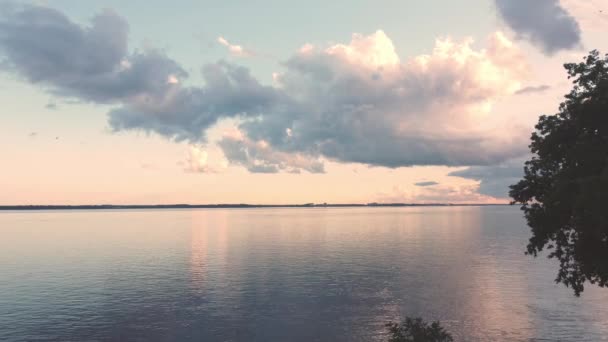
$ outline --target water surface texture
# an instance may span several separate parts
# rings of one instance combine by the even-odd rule
[[[595,341],[608,340],[608,290],[589,286],[579,299],[571,291],[553,282],[557,268],[553,262],[523,255],[529,232],[517,207],[412,207],[408,208],[341,208],[75,211],[0,212],[0,340],[5,341],[339,341],[385,341],[385,323],[408,315],[441,320],[458,341],[528,341],[532,340]]]

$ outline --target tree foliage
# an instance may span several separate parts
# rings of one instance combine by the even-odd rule
[[[453,340],[452,336],[442,328],[439,322],[434,322],[430,324],[426,323],[420,318],[411,318],[407,317],[401,324],[391,322],[386,325],[389,330],[389,342],[452,342]]]
[[[525,163],[523,179],[511,187],[510,195],[513,199],[513,204],[519,203],[532,230],[532,236],[527,247],[527,254],[535,256],[546,248],[549,252],[548,257],[559,260],[560,266],[556,281],[572,288],[577,296],[583,291],[586,282],[604,287],[608,285],[608,55],[602,57],[598,51],[592,51],[582,63],[565,64],[565,68],[574,85],[572,90],[561,104],[557,114],[541,116],[532,135],[530,147],[532,158]]]

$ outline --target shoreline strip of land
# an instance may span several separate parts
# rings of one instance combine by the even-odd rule
[[[305,204],[163,204],[141,205],[115,205],[111,204],[89,205],[0,205],[0,211],[35,210],[109,210],[132,209],[220,209],[225,208],[229,209],[248,208],[337,208],[360,207],[436,207],[465,206],[504,206],[510,204],[485,204],[431,203],[417,204],[419,203],[383,203],[349,204],[307,203]]]

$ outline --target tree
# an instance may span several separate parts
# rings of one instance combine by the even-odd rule
[[[574,85],[572,91],[565,96],[565,101],[561,103],[557,114],[541,116],[532,135],[530,147],[532,158],[525,163],[523,179],[511,187],[510,195],[513,199],[512,204],[520,204],[532,232],[526,253],[535,256],[545,248],[549,251],[548,257],[559,260],[560,265],[556,281],[572,288],[578,297],[583,290],[586,282],[604,287],[608,285],[608,55],[601,57],[598,51],[592,51],[581,64],[571,63],[563,65]]]
[[[408,317],[400,324],[391,322],[386,325],[388,327],[390,335],[388,342],[452,342],[453,340],[452,336],[442,328],[439,322],[434,322],[430,324],[426,323],[420,318],[413,319]]]

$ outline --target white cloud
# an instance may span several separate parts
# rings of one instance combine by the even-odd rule
[[[179,83],[179,79],[174,75],[173,76],[172,74],[167,77],[167,83],[170,84],[177,84]]]
[[[217,38],[217,40],[219,44],[223,45],[227,48],[231,55],[238,57],[250,57],[254,55],[255,54],[251,51],[242,47],[243,46],[231,44],[228,40],[221,36]]]
[[[322,172],[322,160],[361,163],[376,166],[396,167],[418,165],[492,165],[525,153],[529,129],[519,129],[512,117],[495,114],[492,110],[494,103],[520,89],[527,76],[526,64],[517,47],[501,33],[491,35],[484,48],[474,48],[472,40],[438,39],[431,53],[407,59],[400,58],[391,39],[382,30],[368,35],[354,34],[350,42],[322,48],[305,45],[283,64],[283,70],[274,77],[275,85],[264,85],[245,68],[222,61],[202,67],[204,86],[184,86],[189,73],[161,50],[128,51],[128,23],[114,12],[105,11],[96,16],[90,26],[78,25],[56,9],[24,4],[0,17],[0,54],[8,69],[32,83],[41,85],[55,96],[99,103],[118,104],[109,113],[109,125],[114,131],[131,130],[154,132],[173,140],[199,144],[207,142],[207,131],[222,120],[237,119],[244,139],[224,138],[224,152],[245,152],[245,158],[233,159],[244,155],[227,153],[229,160],[253,170],[296,172],[301,169],[316,172]],[[219,36],[218,42],[237,54],[246,54],[247,50]],[[36,23],[23,19],[30,17],[40,18]]]
[[[330,47],[325,50],[325,54],[350,63],[366,67],[373,69],[383,67],[396,67],[400,62],[399,58],[396,53],[392,40],[381,30],[379,30],[368,36],[357,34],[353,34],[350,44],[346,45],[342,44],[338,44]],[[300,50],[300,54],[307,54],[313,52],[312,47],[308,45],[304,45]]]
[[[217,173],[222,171],[227,168],[227,161],[223,160],[219,162],[215,163],[210,163],[209,158],[208,152],[201,147],[192,145],[188,149],[188,155],[184,164],[185,168],[185,171],[197,173]]]
[[[522,153],[526,146],[520,142],[529,134],[512,128],[513,122],[509,118],[493,116],[492,109],[494,102],[517,91],[527,75],[527,65],[516,46],[499,32],[491,36],[485,49],[473,50],[471,38],[460,42],[449,39],[438,40],[432,53],[415,57],[401,63],[391,41],[381,30],[369,36],[354,35],[350,44],[339,44],[323,49],[304,48],[285,63],[286,70],[274,78],[285,97],[280,104],[264,112],[261,116],[242,124],[241,129],[253,139],[266,141],[275,148],[288,152],[297,152],[347,162],[354,162],[393,167],[416,165],[477,165],[490,164]]]

